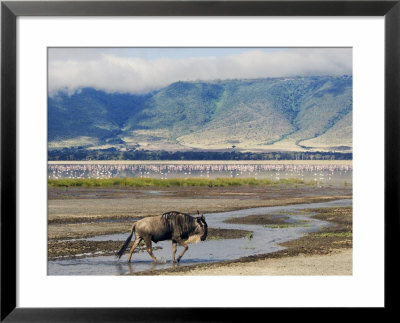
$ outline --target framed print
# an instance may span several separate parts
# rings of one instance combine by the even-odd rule
[[[398,280],[393,273],[394,241],[398,228],[399,14],[399,1],[210,1],[38,2],[6,1],[2,3],[2,119],[1,276],[1,320],[8,321],[164,321],[235,320],[236,313],[277,308],[322,307],[371,307],[391,309],[394,305],[388,291]]]

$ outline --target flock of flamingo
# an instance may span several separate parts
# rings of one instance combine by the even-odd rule
[[[352,165],[323,165],[303,164],[299,165],[287,164],[203,164],[199,163],[197,164],[52,164],[48,165],[48,178],[53,179],[70,178],[74,179],[85,178],[107,178],[130,177],[152,177],[164,179],[178,177],[203,177],[207,178],[226,177],[253,177],[259,179],[263,179],[267,178],[277,180],[284,178],[300,178],[306,180],[312,180],[329,182],[336,178],[345,179],[351,182],[352,172]]]

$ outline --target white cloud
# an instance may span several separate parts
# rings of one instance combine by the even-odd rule
[[[144,93],[167,85],[180,80],[184,81],[247,78],[279,77],[286,76],[335,75],[352,74],[352,50],[348,48],[305,48],[264,50],[255,48],[223,56],[217,55],[184,57],[164,56],[154,57],[150,60],[145,57],[124,55],[123,49],[92,50],[78,49],[50,49],[48,66],[49,80],[49,93],[60,90],[71,92],[84,87],[92,87],[109,92]]]

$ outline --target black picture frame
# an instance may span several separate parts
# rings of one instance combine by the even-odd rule
[[[265,1],[81,1],[66,2],[52,1],[5,1],[1,3],[1,297],[1,322],[85,322],[89,321],[106,322],[142,322],[237,321],[243,313],[256,319],[257,315],[263,315],[266,309],[242,309],[221,308],[211,309],[179,308],[179,295],[174,295],[173,291],[164,292],[164,297],[177,297],[177,308],[78,308],[16,308],[17,293],[16,236],[16,194],[17,190],[16,173],[17,158],[16,153],[16,103],[16,35],[16,19],[20,16],[384,16],[385,22],[385,190],[385,310],[396,309],[395,297],[389,291],[397,287],[399,281],[394,261],[397,257],[396,243],[392,241],[399,232],[399,161],[400,151],[399,147],[400,73],[400,0],[390,1]]]

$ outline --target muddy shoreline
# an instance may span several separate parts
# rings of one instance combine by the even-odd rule
[[[213,273],[217,269],[227,272],[232,266],[241,269],[233,274],[236,275],[241,271],[246,272],[246,265],[252,265],[262,261],[271,259],[292,258],[300,256],[310,257],[315,256],[325,256],[348,250],[352,250],[352,207],[344,207],[342,208],[328,208],[313,210],[319,213],[312,217],[330,222],[334,225],[332,226],[323,228],[318,232],[310,233],[298,239],[283,243],[282,246],[287,247],[286,249],[266,254],[255,255],[241,258],[240,259],[214,263],[201,264],[188,266],[176,266],[172,268],[135,273],[134,275],[190,275],[195,272],[198,275],[208,275]],[[238,265],[244,265],[239,268]]]
[[[120,247],[121,241],[95,241],[71,240],[118,233],[128,233],[133,221],[146,216],[157,215],[172,210],[177,210],[193,214],[198,210],[203,213],[211,213],[231,211],[259,207],[322,202],[353,197],[351,187],[320,187],[298,186],[259,187],[199,188],[182,187],[166,188],[157,188],[153,187],[136,189],[115,187],[107,188],[80,188],[66,189],[49,187],[48,192],[49,201],[48,226],[48,259],[70,259],[89,256],[113,255]],[[253,256],[221,263],[177,267],[170,269],[145,272],[140,275],[177,274],[190,274],[190,270],[202,270],[235,264],[243,264],[265,259],[291,257],[301,254],[327,254],[337,248],[351,248],[351,239],[344,239],[346,234],[331,236],[308,236],[300,239],[292,245],[285,246],[289,249],[265,255]],[[208,239],[228,239],[241,238],[250,233],[245,230],[224,230],[216,228],[210,228]],[[277,214],[272,217],[250,217],[238,220],[254,224],[267,225],[277,225],[284,224],[286,219],[283,214]],[[337,216],[332,219],[332,214],[321,211],[318,215],[335,224],[331,229],[343,230]]]
[[[122,241],[97,241],[77,240],[73,239],[67,240],[62,240],[54,239],[48,241],[48,260],[65,259],[77,259],[86,257],[107,256],[115,255],[116,253],[121,247],[123,243]],[[211,240],[232,239],[242,238],[251,233],[251,231],[241,230],[231,230],[215,228],[210,228],[207,239]],[[138,246],[136,252],[146,251],[143,243]],[[153,246],[153,251],[158,249],[161,247]],[[132,241],[126,251],[128,254],[129,248],[133,242]]]

